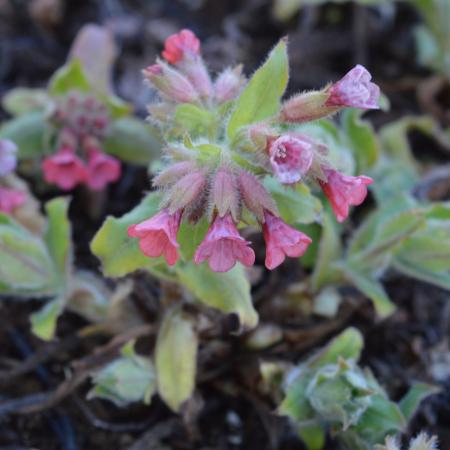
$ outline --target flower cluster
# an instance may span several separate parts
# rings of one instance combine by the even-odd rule
[[[17,147],[12,141],[0,139],[0,212],[10,214],[17,208],[23,205],[26,200],[26,195],[24,192],[8,187],[8,176],[16,169],[17,161]]]
[[[244,127],[238,133],[238,142],[228,142],[225,131],[228,111],[223,105],[233,104],[245,84],[241,67],[227,68],[213,81],[202,59],[200,43],[196,36],[188,29],[166,39],[162,59],[145,69],[144,76],[159,92],[161,101],[149,107],[151,119],[165,131],[173,129],[173,121],[180,105],[192,104],[207,117],[219,117],[219,120],[207,122],[205,133],[197,141],[170,142],[172,134],[168,131],[166,152],[168,164],[154,179],[154,186],[161,190],[163,199],[159,213],[143,222],[129,227],[128,235],[140,239],[141,252],[150,257],[163,256],[170,266],[180,259],[177,235],[182,219],[196,223],[204,216],[211,222],[205,237],[196,250],[193,261],[198,264],[207,260],[212,271],[227,272],[238,262],[246,266],[254,264],[255,254],[248,241],[240,235],[238,227],[241,222],[256,222],[261,226],[266,246],[265,266],[273,270],[288,257],[301,257],[311,242],[310,238],[300,231],[284,222],[280,216],[276,203],[262,183],[264,176],[274,176],[280,184],[289,185],[306,181],[314,183],[324,191],[339,222],[347,218],[350,206],[362,204],[367,194],[367,187],[372,181],[369,177],[345,175],[336,170],[329,161],[327,147],[294,129],[289,129],[289,125],[324,117],[345,107],[376,108],[380,89],[372,82],[369,71],[358,65],[339,81],[319,91],[298,94],[285,102],[276,117]]]
[[[106,106],[93,97],[76,92],[73,92],[57,101],[49,119],[56,131],[56,152],[43,160],[42,167],[46,181],[55,184],[63,190],[70,190],[80,184],[85,184],[92,190],[101,190],[108,184],[115,181],[120,177],[121,169],[119,161],[115,158],[103,152],[102,147],[102,142],[107,135],[111,120],[108,113]]]

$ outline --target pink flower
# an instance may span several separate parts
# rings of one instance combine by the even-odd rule
[[[0,176],[4,176],[14,171],[16,167],[17,163],[17,147],[12,141],[4,139],[0,139]]]
[[[121,167],[119,161],[115,158],[106,154],[99,150],[90,150],[88,153],[88,158],[86,182],[89,188],[96,191],[101,190],[109,183],[117,181],[121,174]]]
[[[241,237],[232,218],[231,214],[228,214],[223,217],[216,216],[203,241],[196,250],[194,257],[194,263],[199,264],[208,259],[210,268],[215,272],[224,272],[228,271],[234,267],[237,261],[239,261],[246,266],[254,265],[255,257],[254,251],[249,246],[250,242]]]
[[[371,74],[361,65],[357,65],[351,70],[340,80],[334,84],[328,89],[329,97],[326,103],[327,106],[344,106],[355,107],[365,109],[379,109],[378,103],[380,92],[380,88],[374,83],[370,82],[371,78]]]
[[[269,155],[272,168],[276,176],[280,183],[289,184],[298,182],[310,169],[313,159],[313,142],[309,139],[301,135],[285,134],[270,142],[269,147]]]
[[[366,197],[367,193],[367,185],[370,185],[373,181],[370,177],[364,176],[347,176],[333,169],[324,169],[324,173],[327,178],[327,182],[319,181],[320,185],[328,199],[339,223],[343,221],[348,217],[350,205],[360,205]]]
[[[265,210],[264,214],[263,233],[266,244],[266,252],[265,265],[270,271],[284,262],[286,256],[291,257],[299,257],[303,255],[312,241],[308,236],[285,223],[282,219],[273,215],[269,212]]]
[[[176,238],[180,224],[182,213],[181,209],[171,215],[167,209],[164,209],[151,218],[139,224],[131,225],[128,229],[128,237],[136,237],[140,239],[139,245],[142,252],[149,257],[159,257],[163,255],[168,265],[173,265],[178,261],[179,257],[178,251],[179,245]]]
[[[76,156],[74,152],[71,148],[65,147],[60,150],[55,154],[45,159],[42,164],[42,168],[44,173],[44,177],[47,182],[56,184],[59,187],[64,190],[71,190],[77,185],[86,181],[86,168],[82,160]]]
[[[0,211],[8,214],[12,212],[15,208],[19,207],[25,203],[26,199],[26,194],[23,192],[3,187],[0,187]]]
[[[186,56],[194,56],[200,54],[200,42],[193,32],[187,29],[182,29],[179,33],[171,35],[166,39],[164,51],[162,53],[163,58],[167,60],[169,63],[174,64],[186,58]]]

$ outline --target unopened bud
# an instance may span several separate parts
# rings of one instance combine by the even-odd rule
[[[187,77],[182,74],[164,63],[160,62],[148,67],[143,72],[145,77],[160,91],[167,96],[179,103],[195,103],[198,99],[198,93]]]
[[[219,103],[223,103],[230,100],[234,99],[239,93],[246,79],[242,75],[242,65],[239,65],[234,68],[228,68],[223,71],[218,77],[215,82],[214,87],[214,91],[215,97]]]
[[[241,195],[246,207],[255,215],[260,222],[264,222],[264,209],[278,216],[278,210],[275,202],[271,196],[257,178],[253,175],[241,169],[237,177],[239,189]]]
[[[220,167],[214,175],[212,182],[212,190],[211,194],[213,206],[217,209],[218,215],[221,217],[225,216],[227,213],[231,213],[234,219],[238,222],[239,208],[239,197],[234,176],[228,167]]]
[[[186,59],[181,61],[178,66],[182,73],[184,73],[192,84],[201,97],[206,98],[212,96],[213,89],[210,77],[202,58],[199,56],[193,59]]]
[[[194,203],[203,196],[206,180],[205,174],[200,170],[196,170],[185,175],[176,183],[171,188],[162,204],[168,205],[170,213],[173,214],[175,211],[180,210]]]
[[[160,172],[153,180],[153,185],[157,187],[163,187],[172,184],[176,182],[195,169],[195,164],[190,161],[182,161],[174,164]]]

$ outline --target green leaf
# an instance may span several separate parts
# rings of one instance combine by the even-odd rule
[[[192,260],[194,256],[196,250],[199,245],[203,240],[209,227],[209,223],[207,219],[203,218],[198,222],[194,224],[187,221],[183,221],[180,227],[179,231],[177,235],[177,240],[180,245],[180,253],[184,260],[187,262]]]
[[[413,417],[420,403],[425,399],[431,395],[437,394],[441,390],[436,386],[424,383],[415,383],[400,401],[399,406],[406,421],[409,422]]]
[[[335,221],[331,218],[330,214],[327,213],[323,215],[322,233],[320,237],[317,259],[311,279],[311,286],[314,291],[318,291],[324,285],[334,281],[338,277],[336,271],[332,266],[333,262],[337,261],[342,255],[342,250],[341,239],[338,227]]]
[[[282,39],[270,53],[265,63],[256,71],[239,97],[236,102],[236,106],[229,120],[227,132],[229,138],[231,139],[240,127],[261,121],[270,117],[276,114],[280,107],[280,101],[287,85],[289,73],[286,39]]]
[[[324,430],[322,426],[318,424],[313,425],[299,427],[298,434],[309,450],[320,450],[324,447],[326,435]]]
[[[54,262],[56,270],[58,271],[63,283],[69,274],[72,268],[72,258],[71,225],[68,218],[69,198],[56,198],[46,203],[45,207],[48,219],[48,226],[45,238],[50,254]]]
[[[147,166],[152,160],[160,156],[162,144],[155,131],[151,129],[149,125],[138,119],[130,117],[126,117],[114,121],[111,128],[108,136],[104,143],[104,148],[106,152],[118,157],[123,161]]]
[[[46,129],[45,117],[42,112],[35,111],[17,117],[4,123],[0,129],[0,137],[3,138],[12,140],[18,147],[19,153],[18,155],[19,159],[29,158],[36,155],[41,155],[44,151],[44,137]]]
[[[217,115],[213,112],[192,104],[182,104],[176,107],[174,118],[175,124],[178,126],[181,137],[186,131],[191,137],[195,137],[203,135],[209,135],[210,133],[215,127],[217,120]]]
[[[46,90],[42,89],[23,88],[19,87],[20,88],[15,88],[6,93],[2,99],[2,105],[5,110],[12,115],[18,116],[30,113],[36,111],[44,111],[51,103],[51,101],[47,94]]]
[[[37,296],[54,294],[56,289],[56,281],[52,262],[44,242],[32,234],[20,225],[11,220],[0,222],[0,293],[6,293],[19,296],[28,296],[32,295]]]
[[[292,187],[283,186],[272,177],[266,177],[263,184],[275,200],[279,209],[280,214],[285,221],[290,224],[308,224],[318,220],[322,207],[320,201],[312,195],[309,189],[306,185],[300,183]]]
[[[139,248],[138,239],[128,237],[127,230],[130,225],[139,223],[153,216],[159,211],[160,201],[160,195],[156,193],[152,192],[145,197],[140,204],[127,214],[119,218],[108,217],[96,235],[91,243],[91,251],[98,257],[102,263],[102,270],[104,275],[112,277],[121,277],[138,269],[151,267],[161,262],[160,258],[150,258],[143,255]]]
[[[356,161],[357,166],[356,171],[358,173],[364,173],[378,161],[379,146],[376,135],[372,126],[369,122],[361,120],[361,116],[362,112],[356,109],[348,109],[343,111],[341,118],[342,118],[343,130],[347,139],[353,151]]]
[[[155,362],[158,381],[158,391],[161,397],[173,411],[178,412],[184,402],[190,398],[195,388],[196,362],[198,343],[198,339],[191,321],[182,311],[179,307],[166,312],[158,334],[155,353]]]
[[[65,64],[64,66],[57,70],[50,80],[48,89],[50,94],[56,96],[64,95],[72,91],[88,92],[92,89],[84,72],[82,64],[79,59],[72,59]]]
[[[156,388],[156,380],[155,369],[151,360],[147,358],[137,355],[134,350],[134,342],[129,342],[122,350],[122,357],[117,359],[103,368],[91,377],[95,385],[88,394],[88,399],[97,398],[102,398],[113,402],[119,407],[124,407],[131,403],[140,401],[149,404],[152,396]]]
[[[342,267],[349,282],[351,283],[364,294],[373,302],[377,314],[381,317],[386,317],[392,314],[396,308],[389,298],[382,285],[377,281],[368,277],[368,276],[361,273],[355,268],[347,265]]]
[[[58,298],[47,303],[39,310],[31,315],[30,318],[31,326],[33,334],[42,339],[48,341],[54,338],[57,324],[57,320],[63,309],[64,299]]]
[[[349,327],[329,342],[325,348],[321,350],[318,354],[309,359],[307,363],[308,367],[312,369],[320,367],[327,364],[336,364],[340,358],[345,359],[353,359],[356,363],[359,359],[363,346],[363,338],[359,330],[353,327]]]
[[[253,306],[250,291],[250,284],[245,274],[244,268],[238,265],[228,272],[224,273],[216,273],[210,270],[205,264],[201,265],[196,265],[192,262],[184,265],[179,264],[175,267],[180,280],[200,301],[207,305],[218,309],[228,314],[234,313],[239,317],[242,328],[247,329],[254,328],[258,322],[258,316]]]

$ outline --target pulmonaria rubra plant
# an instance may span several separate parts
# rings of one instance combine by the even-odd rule
[[[149,106],[151,120],[159,126],[166,138],[166,167],[155,177],[153,184],[162,191],[161,211],[155,217],[129,227],[129,236],[140,239],[141,251],[149,257],[164,256],[170,266],[179,260],[177,234],[181,221],[199,222],[204,216],[211,223],[206,235],[196,250],[193,259],[196,265],[208,260],[210,268],[217,272],[229,271],[237,262],[250,267],[256,259],[250,242],[239,234],[240,224],[255,222],[262,228],[266,245],[265,265],[269,270],[277,267],[288,257],[301,257],[312,241],[308,236],[284,222],[276,202],[263,184],[264,177],[273,176],[280,184],[293,186],[297,183],[308,183],[322,188],[339,222],[347,218],[350,206],[362,204],[367,194],[367,187],[372,181],[369,177],[344,175],[335,167],[324,144],[296,130],[296,124],[325,117],[345,107],[378,108],[379,89],[365,68],[358,65],[337,82],[317,91],[299,94],[282,103],[271,92],[280,88],[268,86],[255,98],[256,85],[263,69],[281,72],[287,44],[282,40],[272,52],[265,64],[246,85],[240,66],[226,69],[213,80],[204,63],[198,38],[190,30],[184,30],[166,39],[161,58],[143,71],[145,77],[160,94],[160,102]],[[275,85],[278,80],[267,80]]]
[[[17,146],[11,141],[3,139],[0,139],[0,212],[10,214],[17,208],[23,205],[26,200],[26,196],[25,192],[9,187],[8,176],[15,171],[17,163]]]
[[[48,118],[51,128],[55,145],[55,152],[43,160],[42,165],[45,180],[56,185],[63,190],[70,190],[80,184],[85,184],[90,190],[102,190],[108,184],[115,181],[120,177],[121,171],[120,162],[115,158],[105,153],[102,148],[102,142],[108,134],[111,123],[111,118],[106,106],[93,96],[74,91],[55,100],[53,108]]]

